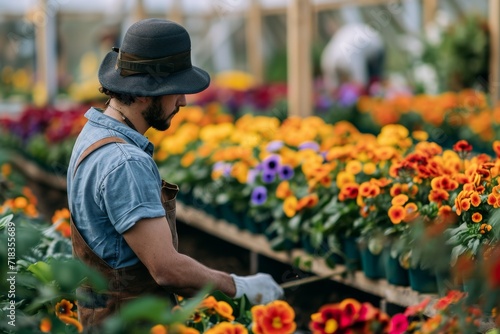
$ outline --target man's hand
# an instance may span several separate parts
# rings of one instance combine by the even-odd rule
[[[257,273],[256,275],[246,276],[239,276],[232,274],[231,275],[234,281],[236,288],[236,293],[235,298],[239,298],[246,295],[252,304],[266,304],[274,300],[282,298],[284,295],[284,291],[274,280],[269,274]]]

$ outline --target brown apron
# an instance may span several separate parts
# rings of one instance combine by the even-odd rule
[[[71,219],[71,236],[74,256],[90,267],[101,273],[108,282],[108,291],[97,292],[87,285],[82,285],[77,291],[79,296],[78,305],[78,312],[79,320],[87,332],[98,331],[98,327],[105,319],[118,311],[122,305],[129,300],[144,295],[151,294],[169,298],[174,305],[177,301],[175,294],[158,285],[142,262],[125,268],[113,269],[90,248],[81,235]],[[162,180],[161,199],[172,235],[173,245],[177,251],[178,242],[176,227],[176,207],[175,200],[178,189],[177,185],[170,184]],[[116,137],[109,137],[100,140],[93,144],[83,152],[76,164],[74,174],[82,161],[91,153],[101,147],[110,143],[127,143],[123,139]]]

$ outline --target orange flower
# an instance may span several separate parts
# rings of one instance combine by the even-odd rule
[[[83,332],[83,327],[80,322],[76,319],[75,318],[63,315],[62,315],[58,317],[60,318],[59,319],[66,324],[72,325],[75,326],[79,334]]]
[[[55,308],[55,312],[58,317],[63,316],[72,316],[73,314],[72,307],[73,309],[74,304],[69,301],[65,299],[63,299],[58,303],[56,304]]]
[[[160,324],[153,326],[150,330],[150,334],[167,334],[167,330],[165,326]]]
[[[446,190],[440,189],[432,189],[429,193],[428,197],[429,201],[434,202],[439,204],[449,199],[449,194]]]
[[[461,211],[468,211],[470,208],[470,199],[466,198],[467,199],[462,199],[459,204],[460,204],[460,207]]]
[[[254,320],[252,327],[253,332],[256,334],[286,334],[293,333],[296,328],[296,324],[294,321],[295,313],[292,307],[284,301],[277,300],[264,305],[257,305],[252,307],[251,310],[252,316]]]
[[[471,218],[474,223],[478,223],[481,222],[483,217],[482,217],[481,213],[477,212],[475,212],[475,213],[471,215],[473,216]]]
[[[396,206],[391,206],[388,211],[388,214],[390,219],[393,224],[399,224],[404,218],[405,220],[406,213],[406,209],[399,205]]]
[[[408,222],[412,221],[418,217],[419,215],[418,210],[418,206],[414,203],[407,203],[404,208],[405,208],[406,212],[405,217],[403,220],[406,222]]]
[[[490,231],[491,231],[492,227],[491,225],[487,224],[481,224],[479,233],[484,234]]]
[[[311,194],[310,194],[300,199],[297,204],[296,210],[299,211],[303,209],[304,208],[311,208],[315,206],[316,206],[319,201],[318,195],[315,193]]]
[[[11,174],[12,168],[10,164],[8,163],[6,163],[1,166],[1,174],[6,178]]]
[[[355,182],[355,176],[352,174],[345,171],[340,171],[342,172],[339,172],[336,178],[337,187],[340,189],[341,188],[345,185],[351,183]]]
[[[297,211],[297,207],[298,201],[296,197],[294,196],[288,196],[284,201],[283,206],[283,210],[286,216],[290,218],[294,216],[296,216],[295,215]]]
[[[340,201],[344,201],[348,199],[354,199],[358,196],[358,192],[359,186],[357,183],[347,183],[342,187],[340,191],[339,198]]]
[[[276,197],[280,199],[285,199],[285,198],[290,196],[293,195],[292,190],[291,192],[290,186],[288,181],[281,181],[276,190]]]
[[[231,306],[227,302],[223,301],[218,301],[215,307],[215,311],[221,316],[230,321],[234,320],[235,318],[233,315],[233,310]]]
[[[478,192],[473,192],[473,193],[470,197],[471,204],[475,207],[478,207],[481,203],[481,198]]]
[[[472,145],[471,145],[465,140],[461,140],[454,144],[453,146],[453,150],[457,152],[470,152],[472,149]]]
[[[248,331],[242,324],[236,323],[235,324],[227,322],[221,322],[206,331],[205,334],[248,334]]]
[[[215,309],[217,305],[217,301],[214,296],[209,296],[203,300],[202,301],[200,304],[199,308],[202,309],[211,309],[215,310]]]
[[[395,183],[390,189],[390,194],[393,198],[394,197],[402,193],[402,185],[398,183]]]
[[[43,318],[40,323],[40,324],[39,328],[41,332],[46,333],[50,333],[52,329],[52,324],[50,319],[48,318]]]
[[[347,163],[345,169],[346,172],[352,174],[352,175],[356,175],[358,174],[362,171],[363,167],[360,161],[356,160],[352,160]]]
[[[19,196],[14,199],[14,209],[24,209],[28,204],[28,200],[24,197]]]
[[[392,199],[391,204],[394,206],[403,206],[408,200],[408,196],[403,194],[399,194]]]
[[[371,175],[375,173],[377,169],[376,165],[374,163],[370,162],[363,164],[363,173],[365,173],[367,175]]]

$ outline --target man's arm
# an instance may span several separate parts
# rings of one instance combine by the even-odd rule
[[[211,283],[215,289],[219,290],[231,297],[234,297],[236,293],[236,288],[232,277],[226,273],[208,268],[195,260],[185,255],[178,253],[173,246],[171,232],[165,217],[158,217],[160,218],[143,219],[137,222],[133,227],[126,231],[123,235],[128,244],[147,268],[152,276],[159,285],[183,296],[189,297],[193,295],[207,284]]]

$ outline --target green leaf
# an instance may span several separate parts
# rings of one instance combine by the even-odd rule
[[[467,249],[466,247],[462,245],[458,245],[458,246],[453,247],[451,254],[451,260],[450,258],[451,263],[451,267],[455,265],[457,260],[460,255],[467,251]]]
[[[43,283],[47,284],[51,282],[53,279],[51,267],[45,262],[40,261],[35,263],[28,266],[27,270],[29,271],[38,279]]]
[[[12,214],[8,214],[10,215],[5,216],[0,219],[0,229],[2,229],[6,228],[7,224],[9,224],[11,222],[14,215]]]

